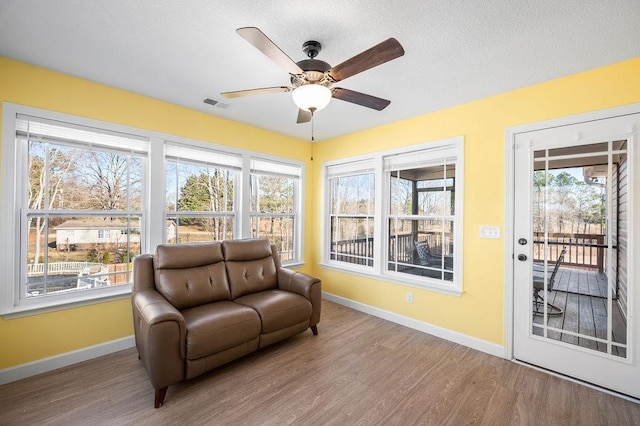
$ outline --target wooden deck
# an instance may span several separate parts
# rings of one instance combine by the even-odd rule
[[[601,339],[607,339],[607,275],[596,271],[569,267],[561,267],[558,271],[555,282],[554,290],[550,294],[548,302],[562,309],[564,313],[558,316],[549,316],[547,324],[552,327]],[[585,337],[581,337],[549,330],[547,337],[553,339],[607,353],[607,344]],[[612,313],[612,331],[614,343],[626,344],[626,324],[614,298]],[[623,347],[612,346],[612,354],[626,358],[626,351]],[[534,315],[534,323],[541,324],[543,320],[541,315]],[[534,326],[534,333],[542,336],[542,329]]]

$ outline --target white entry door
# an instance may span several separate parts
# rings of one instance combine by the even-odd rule
[[[639,148],[640,114],[635,113],[580,122],[530,131],[514,132],[514,168],[513,297],[513,352],[516,359],[640,399],[640,303],[639,272],[640,197]]]

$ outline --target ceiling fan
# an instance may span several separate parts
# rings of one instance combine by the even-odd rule
[[[404,50],[398,41],[394,38],[390,38],[333,67],[323,61],[315,59],[321,49],[321,44],[316,41],[308,41],[303,44],[302,50],[309,58],[296,63],[277,46],[260,30],[254,27],[245,27],[235,30],[238,34],[290,74],[291,86],[278,86],[235,91],[220,93],[226,98],[233,98],[270,93],[291,92],[294,102],[299,108],[297,123],[303,123],[311,121],[313,114],[326,106],[332,97],[338,99],[380,111],[389,105],[391,101],[348,89],[333,87],[335,83],[404,55]]]

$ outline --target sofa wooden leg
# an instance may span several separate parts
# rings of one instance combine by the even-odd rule
[[[156,389],[155,394],[154,408],[158,408],[162,406],[164,402],[164,400],[168,387],[165,387],[160,389]]]
[[[312,331],[313,335],[318,335],[317,325],[314,325],[310,327]]]

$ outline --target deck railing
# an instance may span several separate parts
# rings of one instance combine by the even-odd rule
[[[604,234],[588,234],[548,233],[548,248],[546,257],[548,262],[555,262],[563,248],[566,247],[567,251],[565,255],[563,265],[583,267],[597,270],[603,273],[606,266],[605,261],[606,246]],[[441,253],[442,243],[442,233],[419,232],[415,235],[410,233],[390,237],[389,244],[389,259],[410,263],[414,255],[413,239],[420,241],[427,241],[434,255],[451,254],[453,248],[444,245],[445,253]],[[372,259],[374,239],[370,237],[332,242],[332,259],[362,265],[372,264]],[[540,262],[544,261],[544,233],[535,232],[533,245],[534,261]]]
[[[435,255],[442,255],[442,232],[421,232],[414,234],[409,233],[389,236],[389,259],[411,264],[414,256],[414,247],[413,240],[420,241],[428,241],[431,251]],[[334,241],[332,244],[332,259],[362,265],[372,264],[371,260],[373,255],[374,245],[374,240],[372,236],[368,238],[360,238],[349,240]],[[445,255],[451,254],[452,247],[445,247]]]
[[[65,262],[47,263],[47,275],[64,274],[73,274],[78,273],[84,270],[87,270],[93,273],[99,272],[105,265],[93,262],[86,262]],[[45,263],[38,263],[36,264],[29,264],[27,267],[27,276],[30,277],[44,275]]]
[[[562,265],[584,267],[593,269],[597,268],[599,272],[604,272],[605,264],[605,254],[607,247],[605,240],[606,236],[602,234],[584,234],[562,233],[548,233],[548,246],[546,257],[548,262],[555,262],[564,247],[567,251]],[[543,262],[545,257],[544,232],[535,232],[533,249],[534,261]]]

